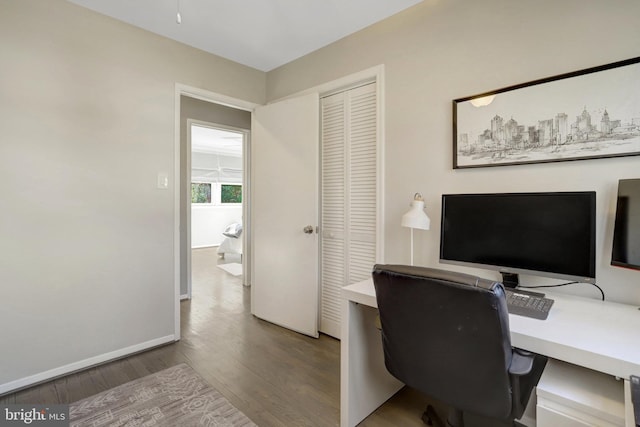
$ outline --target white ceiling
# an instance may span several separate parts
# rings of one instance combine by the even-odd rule
[[[155,33],[262,71],[269,71],[318,49],[422,1],[418,0],[68,0],[74,3]],[[182,20],[181,24],[176,23],[178,4]]]

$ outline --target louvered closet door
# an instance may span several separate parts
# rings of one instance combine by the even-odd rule
[[[321,142],[321,205],[321,301],[320,332],[340,338],[340,289],[345,286],[369,278],[376,259],[377,135],[376,85],[372,83],[367,85],[336,94],[322,99]]]

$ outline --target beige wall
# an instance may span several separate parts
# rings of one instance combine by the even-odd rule
[[[597,191],[597,279],[609,299],[640,304],[640,273],[611,267],[610,258],[615,193],[618,179],[640,177],[640,157],[605,159],[547,164],[463,170],[452,170],[452,99],[475,94],[544,77],[625,59],[640,55],[640,27],[637,19],[640,14],[640,3],[636,0],[481,0],[426,0],[421,4],[267,74],[267,99],[274,100],[379,64],[385,65],[386,155],[385,205],[386,219],[385,251],[387,262],[407,262],[409,258],[409,231],[399,226],[400,219],[415,191],[425,195],[427,211],[432,220],[432,230],[416,232],[416,261],[420,265],[438,266],[440,199],[442,193],[471,192],[593,190]],[[598,291],[586,284],[566,291],[598,296]],[[535,277],[523,277],[527,284],[540,283]],[[479,274],[498,277],[494,273],[478,270]]]
[[[265,100],[265,74],[135,28],[61,0],[0,0],[0,323],[0,392],[90,363],[109,356],[171,338],[174,333],[174,160],[175,86],[177,82],[260,104]],[[169,190],[156,189],[158,172],[169,173]]]

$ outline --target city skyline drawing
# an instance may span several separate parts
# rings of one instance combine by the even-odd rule
[[[570,77],[560,77],[546,81],[497,91],[490,96],[470,97],[454,101],[455,122],[454,131],[454,167],[471,167],[531,163],[640,154],[640,58],[636,58],[623,65],[613,64],[611,68],[600,67],[596,73],[586,69],[584,74],[573,73]]]

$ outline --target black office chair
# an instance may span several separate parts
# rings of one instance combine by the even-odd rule
[[[510,338],[508,313],[502,284],[460,273],[428,268],[393,265],[376,265],[372,272],[380,318],[385,364],[390,373],[405,384],[451,406],[448,419],[448,426],[515,426],[514,420],[521,418],[532,391],[539,379],[546,363],[545,357],[512,348]],[[439,422],[432,407],[428,407],[423,416],[425,423]]]

